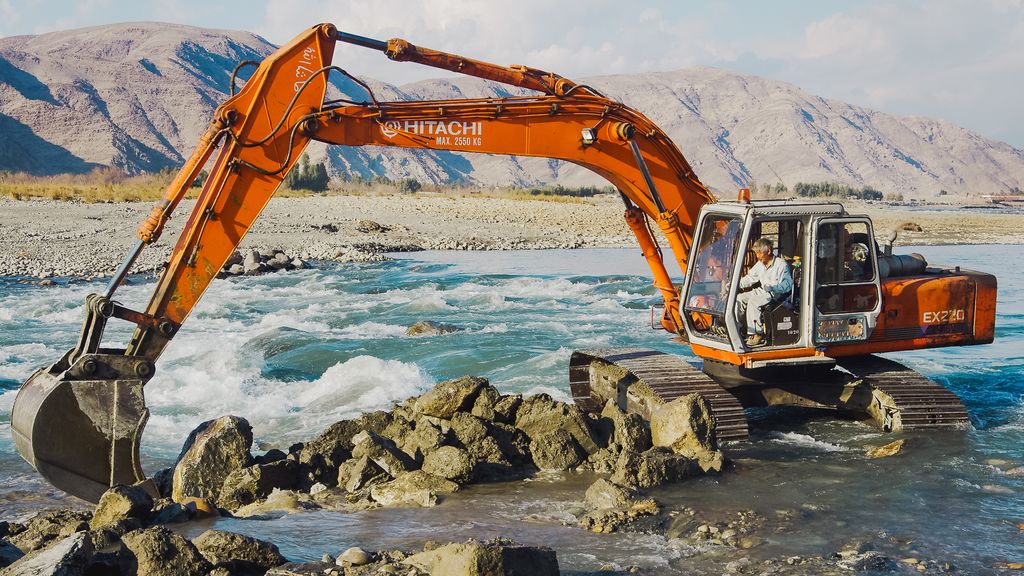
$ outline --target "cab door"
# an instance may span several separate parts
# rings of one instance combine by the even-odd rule
[[[813,268],[813,290],[811,296],[813,311],[813,337],[816,345],[825,346],[847,342],[859,342],[869,339],[881,307],[881,296],[877,266],[877,252],[871,222],[865,218],[819,219],[815,230]]]

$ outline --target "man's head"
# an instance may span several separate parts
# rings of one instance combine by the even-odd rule
[[[772,242],[766,238],[759,238],[754,241],[752,248],[758,261],[767,266],[772,260],[773,258],[772,254],[773,248]]]

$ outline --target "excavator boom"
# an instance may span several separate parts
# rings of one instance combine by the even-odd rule
[[[155,372],[155,363],[311,140],[350,146],[375,145],[556,158],[584,166],[608,179],[622,193],[628,223],[635,234],[665,302],[664,328],[682,334],[678,295],[648,221],[654,220],[668,241],[680,273],[685,273],[694,228],[702,205],[715,200],[668,136],[639,112],[555,74],[521,66],[504,67],[419,47],[397,38],[386,42],[340,32],[333,25],[324,24],[311,28],[266,58],[240,91],[219,107],[196,149],[138,231],[138,241],[102,295],[90,295],[80,342],[57,362],[33,375],[21,388],[12,411],[12,428],[18,452],[58,489],[94,502],[110,485],[144,481],[138,455],[139,443],[148,415],[142,390]],[[393,60],[414,62],[533,90],[538,95],[513,98],[409,102],[378,102],[365,83],[348,76],[368,90],[370,103],[336,105],[325,101],[331,75],[349,75],[330,63],[338,40],[380,50]],[[213,158],[213,165],[144,312],[126,309],[111,298],[141,250],[158,239],[166,222],[204,166]],[[111,317],[131,322],[137,326],[125,350],[101,347],[105,325]]]

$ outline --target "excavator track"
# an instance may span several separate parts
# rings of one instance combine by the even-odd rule
[[[708,401],[716,420],[716,436],[720,443],[746,440],[748,436],[747,422],[743,407],[736,398],[699,369],[677,356],[647,349],[631,348],[614,348],[576,351],[571,355],[569,373],[571,390],[575,402],[586,410],[599,411],[614,392],[620,405],[630,411],[644,412],[643,408],[638,408],[630,398],[627,402],[626,388],[638,382],[642,383],[662,401],[668,402],[686,394],[697,393]],[[592,368],[601,363],[614,366],[625,372],[614,384],[617,389],[599,390],[599,386],[592,386],[598,377]]]
[[[960,398],[949,390],[899,362],[873,355],[838,359],[837,363],[872,388],[874,400],[870,411],[878,411],[875,416],[884,431],[952,429],[965,429],[970,427],[970,419]]]

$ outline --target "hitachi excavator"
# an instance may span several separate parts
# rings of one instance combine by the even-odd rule
[[[571,354],[569,381],[574,400],[586,408],[598,408],[611,399],[630,411],[647,414],[654,405],[691,392],[703,396],[715,415],[718,439],[727,443],[747,438],[747,406],[790,405],[831,408],[871,419],[885,430],[960,428],[970,425],[964,406],[954,394],[903,365],[874,353],[988,343],[994,338],[996,279],[989,274],[929,265],[918,255],[892,255],[890,245],[879,247],[869,217],[847,213],[842,204],[752,200],[741,190],[737,201],[716,201],[666,134],[642,114],[584,84],[526,66],[504,67],[420,47],[400,39],[382,41],[342,32],[327,23],[308,30],[263,60],[242,88],[219,107],[198,146],[138,231],[138,239],[102,294],[88,296],[86,317],[78,343],[53,365],[39,370],[22,386],[12,410],[12,429],[18,452],[57,488],[94,503],[109,486],[146,480],[139,459],[139,442],[148,414],[143,393],[160,356],[311,140],[346,146],[372,145],[553,158],[581,165],[604,177],[618,190],[625,205],[625,219],[637,240],[665,305],[659,323],[702,362],[696,366],[675,355],[640,349],[586,350]],[[379,102],[368,85],[331,63],[337,41],[382,51],[391,60],[413,62],[535,91],[533,96],[432,101]],[[215,151],[212,167],[144,312],[127,309],[112,298],[143,248],[157,240],[165,223]],[[760,347],[748,346],[745,319],[736,315],[741,279],[755,262],[754,242],[770,239],[774,257],[787,261],[793,287],[757,309],[764,334]],[[344,75],[367,91],[367,101],[325,100],[331,75]],[[137,326],[125,350],[103,347],[104,327],[113,318]],[[664,258],[655,230],[667,240],[672,258]],[[670,260],[683,283],[674,283],[665,260]]]

